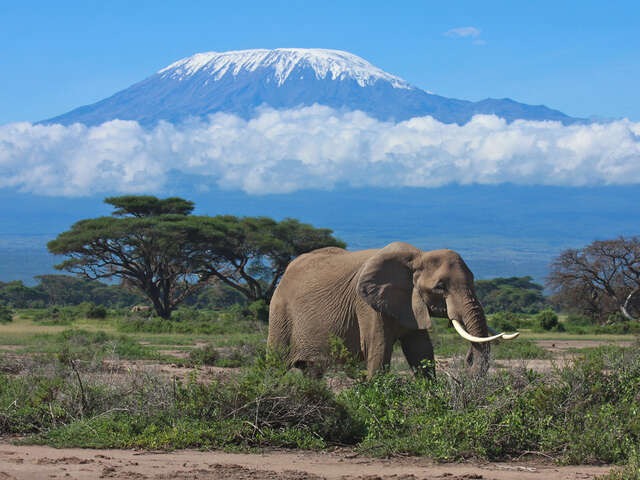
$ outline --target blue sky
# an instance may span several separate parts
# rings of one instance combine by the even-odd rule
[[[508,97],[528,104],[544,104],[573,116],[626,117],[634,121],[640,120],[640,95],[636,94],[640,70],[639,2],[544,2],[377,2],[372,0],[360,2],[271,2],[45,1],[1,2],[0,7],[1,76],[0,124],[18,121],[37,121],[101,99],[140,80],[176,60],[200,51],[288,47],[323,47],[350,51],[422,88],[446,96],[473,100]]]

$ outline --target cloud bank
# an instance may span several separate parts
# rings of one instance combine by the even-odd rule
[[[79,196],[110,192],[127,193],[160,192],[176,172],[196,181],[194,188],[211,187],[243,190],[251,194],[282,193],[308,188],[331,188],[337,185],[394,187],[398,186],[437,187],[451,183],[468,184],[494,184],[503,183],[579,186],[640,183],[640,123],[623,120],[602,124],[564,126],[556,122],[515,121],[510,124],[494,115],[479,115],[463,126],[441,123],[428,116],[397,123],[381,122],[360,112],[342,112],[318,105],[296,109],[279,111],[264,108],[254,119],[244,120],[233,115],[219,113],[202,120],[175,125],[163,123],[146,130],[136,122],[115,120],[95,127],[16,123],[0,126],[0,187],[47,195]]]

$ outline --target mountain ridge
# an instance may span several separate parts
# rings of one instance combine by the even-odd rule
[[[318,104],[341,110],[360,110],[379,120],[396,122],[429,115],[443,123],[465,124],[476,114],[494,114],[510,122],[518,119],[546,121],[558,121],[566,125],[587,122],[541,105],[527,105],[508,99],[486,99],[476,102],[445,97],[425,91],[396,76],[382,70],[356,55],[338,50],[316,49],[255,49],[224,52],[211,52],[199,53],[176,61],[147,78],[94,104],[82,106],[64,114],[39,122],[43,124],[59,123],[65,125],[80,123],[92,126],[116,119],[137,121],[144,126],[152,126],[161,121],[177,123],[193,117],[200,118],[219,112],[229,113],[250,119],[257,109],[266,105],[276,109],[289,109]]]

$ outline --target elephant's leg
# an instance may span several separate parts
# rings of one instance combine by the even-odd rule
[[[270,305],[269,324],[267,343],[267,354],[269,358],[277,359],[283,361],[291,366],[292,362],[291,353],[291,321],[284,303],[274,299]]]
[[[408,333],[400,338],[403,351],[408,363],[414,372],[416,376],[427,376],[435,379],[435,366],[433,348],[430,338],[426,330],[416,330]],[[424,362],[427,359],[428,363]]]
[[[393,346],[397,337],[394,330],[388,326],[393,322],[385,322],[380,314],[376,314],[375,318],[367,324],[369,328],[365,330],[364,348],[362,349],[365,354],[367,365],[367,378],[371,378],[378,372],[389,368],[393,351]]]
[[[393,343],[389,342],[389,344],[379,346],[374,353],[370,353],[367,358],[367,378],[370,379],[377,373],[381,371],[389,368],[393,349]]]

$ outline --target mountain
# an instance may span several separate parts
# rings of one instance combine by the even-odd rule
[[[201,117],[217,112],[226,112],[249,118],[258,107],[265,105],[278,109],[285,109],[318,104],[345,110],[360,110],[378,119],[388,121],[402,121],[413,117],[429,115],[442,122],[464,124],[476,114],[495,114],[510,122],[517,119],[558,121],[567,124],[585,121],[541,105],[535,106],[519,103],[509,99],[487,99],[476,102],[448,98],[424,91],[350,53],[336,50],[287,48],[271,50],[266,49],[200,53],[175,62],[142,81],[99,102],[78,108],[59,116],[40,122],[46,124],[59,123],[65,125],[76,123],[95,125],[114,119],[135,120],[146,126],[151,126],[162,120],[174,123],[193,117]]]

